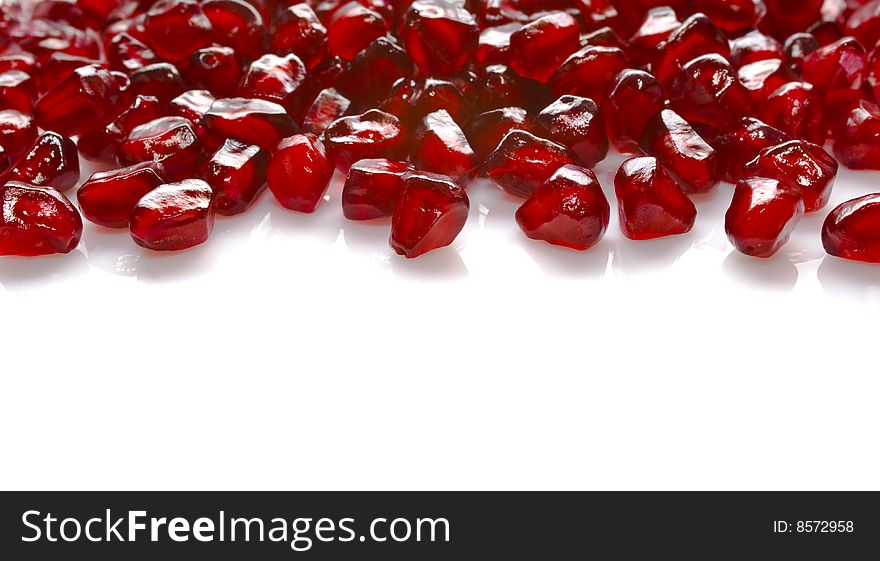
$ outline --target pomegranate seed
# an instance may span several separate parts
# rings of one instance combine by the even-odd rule
[[[100,61],[70,54],[60,52],[54,54],[43,64],[38,80],[41,92],[47,91],[62,81],[73,73],[78,68],[95,64],[104,66]]]
[[[79,159],[75,144],[68,138],[53,132],[46,132],[39,135],[27,151],[3,177],[1,181],[17,181],[38,186],[52,187],[60,191],[64,191],[71,188],[78,182],[80,175]]]
[[[627,52],[632,60],[641,64],[650,64],[655,59],[657,47],[676,29],[681,25],[674,9],[668,6],[660,6],[651,9],[646,13],[639,28],[632,34],[627,43]]]
[[[627,67],[626,58],[622,50],[618,48],[597,46],[587,46],[568,57],[556,71],[550,79],[550,87],[553,94],[558,97],[567,94],[601,100],[619,72]]]
[[[526,198],[561,166],[573,163],[574,155],[565,147],[522,130],[514,129],[505,136],[494,151],[485,160],[482,171],[484,175],[491,179],[503,190],[515,196]]]
[[[282,57],[271,54],[266,54],[252,63],[243,78],[238,91],[238,97],[261,99],[279,104],[289,110],[300,102],[305,90],[307,72],[305,66],[297,56],[292,54]]]
[[[833,147],[835,157],[848,168],[855,169],[880,169],[880,107],[870,101],[862,100],[859,105],[849,115],[841,135],[836,138]]]
[[[731,204],[725,216],[725,230],[729,239],[738,251],[750,256],[766,258],[771,256],[788,242],[791,232],[804,215],[804,199],[799,191],[775,180],[761,177],[750,177],[739,181],[736,186]]]
[[[790,69],[797,75],[802,75],[803,63],[809,55],[821,47],[814,36],[808,33],[796,33],[787,38],[784,45],[785,59]]]
[[[582,251],[588,249],[598,243],[604,235],[608,225],[610,216],[610,207],[598,181],[592,171],[586,168],[569,164],[561,167],[532,193],[516,212],[516,221],[525,234],[530,238]]]
[[[321,91],[315,99],[303,120],[303,131],[317,135],[321,135],[333,122],[345,115],[351,105],[351,101],[334,89],[330,88]]]
[[[729,60],[734,66],[738,68],[745,65],[767,59],[787,59],[782,45],[776,39],[757,30],[752,30],[730,41],[730,53]]]
[[[375,158],[400,159],[406,152],[404,132],[396,116],[377,110],[371,110],[359,115],[340,118],[328,127],[324,134],[324,140],[328,154],[339,169],[346,172],[357,160]]]
[[[0,110],[0,146],[12,162],[27,151],[28,147],[36,140],[37,134],[37,127],[33,119],[30,115],[13,110]]]
[[[386,37],[380,37],[371,43],[354,58],[345,81],[355,98],[366,104],[376,103],[384,98],[396,82],[403,78],[410,78],[414,71],[413,62],[407,53],[393,39]]]
[[[309,69],[314,68],[322,59],[326,53],[327,41],[327,30],[309,5],[302,3],[285,8],[275,19],[272,26],[273,31],[269,46],[271,52],[282,54],[295,54],[304,62]]]
[[[178,116],[186,118],[192,123],[198,132],[202,131],[201,123],[204,116],[210,108],[215,100],[214,96],[208,90],[189,90],[176,97],[168,104],[167,111],[170,116]]]
[[[670,86],[680,67],[697,57],[709,54],[717,54],[727,58],[730,54],[730,47],[727,39],[721,31],[704,14],[698,13],[687,18],[668,38],[660,47],[659,52],[656,57],[656,63],[652,69],[658,81],[665,87]]]
[[[621,230],[627,238],[635,240],[644,240],[687,233],[693,226],[697,213],[695,206],[685,194],[674,176],[653,157],[636,157],[625,161],[617,172],[614,181]]]
[[[11,70],[0,74],[0,109],[11,109],[26,113],[30,113],[38,94],[38,88],[36,83],[30,75],[20,70]]]
[[[642,153],[638,142],[644,131],[646,122],[665,107],[665,95],[657,80],[650,74],[641,70],[626,69],[618,74],[609,91],[604,103],[606,110],[604,119],[609,140],[622,153]]]
[[[689,8],[696,13],[703,13],[718,26],[720,30],[729,35],[735,35],[758,26],[765,16],[767,10],[763,0],[691,0]]]
[[[561,97],[545,108],[536,116],[535,121],[539,128],[545,132],[548,139],[568,147],[572,151],[583,166],[592,167],[606,157],[608,149],[608,142],[605,131],[605,126],[598,107],[591,99],[568,95]]]
[[[807,32],[814,36],[817,40],[820,46],[826,46],[839,40],[844,37],[843,31],[837,23],[832,21],[817,21],[807,29]]]
[[[327,47],[330,54],[342,57],[347,60],[353,60],[357,54],[375,40],[385,35],[388,29],[388,25],[382,15],[355,1],[351,1],[341,7],[332,17],[327,28],[328,32],[328,42]]]
[[[834,43],[820,48],[812,53],[803,62],[803,78],[823,92],[832,92],[836,90],[858,90],[862,85],[867,64],[867,57],[864,47],[854,39],[848,36]]]
[[[811,84],[804,82],[791,82],[781,86],[768,97],[765,102],[758,106],[760,116],[766,123],[795,137],[820,145],[824,145],[827,134],[827,129],[824,118],[824,106],[822,96]]]
[[[469,143],[474,150],[478,161],[483,161],[498,145],[507,133],[514,129],[519,129],[534,133],[531,119],[524,108],[508,107],[485,112],[475,117],[468,126],[467,134]]]
[[[564,12],[554,12],[528,23],[510,36],[511,65],[520,76],[545,83],[566,58],[580,48],[580,25],[572,16]]]
[[[767,7],[767,19],[779,36],[787,36],[797,32],[803,31],[814,22],[821,19],[821,10],[825,0],[763,0]]]
[[[822,147],[800,140],[793,140],[762,150],[757,157],[746,165],[746,176],[758,176],[774,179],[786,186],[799,190],[804,199],[806,212],[814,212],[824,207],[828,202],[838,167],[837,162]]]
[[[114,121],[105,127],[99,127],[80,136],[77,146],[81,154],[89,160],[111,162],[116,161],[119,147],[135,127],[164,116],[162,106],[155,97],[143,96],[137,96],[131,106],[120,114]]]
[[[112,228],[128,227],[130,215],[135,206],[142,197],[165,182],[164,171],[159,163],[150,161],[111,171],[99,172],[92,175],[77,191],[77,199],[84,216],[93,223]]]
[[[214,194],[214,206],[217,213],[224,215],[233,215],[245,212],[265,189],[267,185],[267,170],[270,158],[269,153],[256,145],[248,145],[230,139],[218,150],[206,164],[198,177],[210,185]]]
[[[413,136],[412,161],[419,168],[427,171],[449,176],[457,179],[466,177],[475,165],[475,154],[466,137],[458,125],[445,110],[439,110],[425,116],[418,125]]]
[[[417,0],[410,5],[403,17],[401,34],[404,46],[421,72],[427,75],[448,76],[461,69],[478,45],[480,30],[471,13],[459,6],[442,0],[423,1]]]
[[[237,98],[216,99],[204,117],[204,124],[211,133],[223,139],[232,138],[247,144],[255,144],[266,150],[272,150],[281,139],[298,132],[298,128],[287,112],[282,106],[265,100]]]
[[[745,175],[745,166],[759,154],[761,150],[792,140],[791,136],[754,118],[748,117],[743,119],[726,133],[716,138],[712,144],[717,153],[718,160],[721,177],[724,181],[735,183]]]
[[[0,187],[0,207],[3,211],[0,215],[0,255],[36,256],[57,253],[68,253],[77,247],[81,238],[83,225],[79,213],[64,195],[51,187],[36,186],[16,181],[9,181]]]
[[[433,250],[450,245],[464,227],[469,213],[469,200],[463,188],[450,178],[440,175],[424,172],[413,172],[406,176],[402,193],[398,202],[394,207],[392,218],[391,247],[399,254],[409,258],[414,258]]]
[[[187,58],[196,50],[208,45],[213,38],[211,22],[205,15],[199,2],[195,0],[160,0],[154,4],[146,14],[145,31],[153,50],[162,58],[174,62]]]
[[[225,97],[233,95],[241,79],[241,73],[235,51],[227,47],[210,47],[195,51],[183,69],[186,80],[194,84],[209,90],[216,95]]]
[[[326,192],[334,172],[334,167],[327,155],[323,143],[313,134],[297,134],[282,140],[275,150],[268,168],[268,185],[276,199],[286,208],[306,213],[314,212]]]
[[[177,183],[166,183],[154,189],[145,195],[138,201],[131,214],[129,224],[131,236],[138,245],[152,250],[163,251],[173,251],[186,249],[201,244],[207,240],[213,228],[214,212],[211,187],[204,181],[196,179],[187,179]]]
[[[641,146],[649,154],[653,155],[678,178],[687,193],[703,193],[714,189],[719,181],[719,175],[717,157],[713,148],[702,139],[688,123],[672,110],[663,110],[649,121],[641,139]]]
[[[738,79],[736,72],[727,60],[715,53],[698,57],[686,63],[673,80],[670,92],[670,105],[682,117],[692,123],[699,123],[722,130],[726,129],[740,118],[750,112],[751,102],[748,93]]]
[[[128,33],[121,33],[113,37],[106,49],[108,62],[113,69],[129,72],[135,71],[153,64],[159,63],[162,61],[149,46]]]
[[[369,220],[391,216],[395,205],[403,188],[405,177],[413,168],[405,162],[382,159],[366,159],[358,162],[351,167],[346,178],[342,193],[342,206],[344,216],[350,220]]]
[[[25,52],[13,53],[0,55],[0,73],[6,72],[10,70],[19,70],[31,75],[35,75],[38,68],[38,62],[36,58],[33,54]]]
[[[163,105],[167,105],[170,101],[188,89],[176,66],[166,63],[158,63],[143,67],[130,75],[131,85],[131,90],[134,95],[143,95],[157,98]]]
[[[508,64],[511,58],[510,49],[510,36],[524,26],[520,23],[514,22],[501,25],[483,28],[480,34],[477,49],[474,55],[474,59],[479,63],[484,65],[499,64]]]
[[[861,3],[861,6],[854,9],[846,21],[845,27],[847,34],[851,35],[858,39],[861,44],[870,46],[875,45],[880,39],[880,2],[877,0],[870,0]]]
[[[181,178],[192,177],[204,158],[204,151],[192,124],[189,120],[181,117],[163,117],[135,127],[121,145],[118,153],[119,159],[125,166],[147,161],[158,161],[162,163],[169,179],[174,180]]]
[[[738,72],[740,82],[749,94],[756,108],[762,106],[773,92],[787,83],[794,77],[781,59],[766,59],[742,66]]]
[[[210,23],[212,31],[212,39],[216,42],[231,48],[240,55],[252,58],[259,58],[265,34],[264,20],[259,11],[247,1],[237,0],[204,0],[201,4],[203,13]],[[280,52],[280,50],[272,48],[273,52]]]
[[[845,259],[875,263],[880,262],[880,194],[869,194],[843,203],[834,209],[826,218],[822,228],[822,240],[825,250],[831,255]]]
[[[74,136],[87,131],[97,124],[106,123],[123,110],[125,100],[116,77],[100,65],[91,65],[76,69],[73,73],[41,97],[36,104],[34,111],[37,123],[41,128],[55,131],[68,136]]]

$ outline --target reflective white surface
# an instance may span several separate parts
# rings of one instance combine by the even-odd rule
[[[453,246],[411,262],[401,259],[387,245],[390,224],[345,222],[339,209],[339,184],[313,216],[281,210],[268,193],[243,217],[219,218],[209,243],[178,254],[152,254],[135,246],[127,234],[87,225],[82,246],[72,255],[36,259],[0,258],[0,447],[0,482],[4,488],[457,489],[849,489],[880,488],[878,328],[880,268],[826,257],[818,236],[825,214],[843,200],[880,189],[880,174],[840,171],[831,206],[801,222],[790,244],[771,261],[759,261],[734,253],[723,232],[723,215],[733,190],[729,184],[698,198],[698,224],[687,236],[649,242],[625,241],[614,217],[604,241],[584,254],[525,239],[512,218],[518,202],[487,184],[471,186],[472,218]],[[622,159],[615,155],[597,169],[607,195],[613,195],[612,177]]]

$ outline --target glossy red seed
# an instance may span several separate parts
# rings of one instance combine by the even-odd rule
[[[377,103],[387,96],[391,88],[399,79],[412,77],[414,70],[413,62],[410,57],[397,42],[388,37],[380,37],[371,43],[355,57],[344,81],[353,98],[367,105]]]
[[[133,95],[141,95],[155,97],[164,105],[188,89],[186,84],[177,68],[169,63],[158,63],[143,67],[130,75],[131,85],[130,90]]]
[[[814,51],[805,60],[803,64],[803,78],[819,89],[826,92],[849,89],[854,90],[859,89],[862,85],[867,64],[867,57],[864,47],[853,38],[848,37]]]
[[[40,91],[44,92],[50,89],[72,74],[77,68],[94,64],[103,65],[100,61],[79,56],[72,55],[65,53],[54,53],[42,66],[41,71],[38,76],[38,80],[40,87]]]
[[[737,68],[747,64],[767,59],[786,59],[783,47],[776,39],[757,30],[753,30],[730,40],[730,49],[729,61]]]
[[[880,192],[863,196],[843,203],[834,209],[826,218],[822,228],[822,240],[825,250],[831,255],[845,259],[875,263],[880,263]]]
[[[463,178],[470,173],[475,164],[475,154],[461,128],[445,110],[441,110],[427,114],[415,129],[412,140],[411,158],[416,167],[423,170],[453,177],[455,179]]]
[[[188,90],[175,98],[167,105],[167,112],[169,116],[179,116],[188,119],[194,126],[197,133],[202,131],[201,123],[205,114],[210,108],[215,100],[214,96],[208,90]]]
[[[548,139],[568,147],[575,155],[580,164],[587,167],[592,167],[606,157],[608,150],[608,142],[605,131],[605,126],[597,105],[590,99],[576,96],[564,95],[543,109],[535,118],[535,123]]]
[[[42,129],[53,130],[69,136],[74,136],[92,128],[97,124],[106,123],[123,109],[125,100],[116,77],[99,65],[90,65],[78,69],[40,98],[35,106],[34,113],[38,124]]]
[[[787,243],[791,233],[804,214],[804,203],[803,198],[798,190],[772,179],[760,177],[751,177],[739,181],[736,186],[731,204],[725,216],[725,230],[728,238],[738,251],[750,256],[766,258],[771,256]]]
[[[187,81],[209,90],[215,95],[224,97],[232,95],[236,90],[241,79],[241,72],[235,51],[227,47],[209,47],[194,52],[183,69],[183,73]]]
[[[526,198],[561,166],[574,162],[574,154],[563,146],[525,131],[516,129],[509,132],[502,140],[497,147],[486,159],[482,168],[482,173],[493,181],[503,190],[515,196]]]
[[[690,193],[702,193],[714,189],[719,181],[717,155],[715,151],[688,123],[672,110],[664,110],[649,121],[643,134],[640,144],[647,153],[654,156],[678,178],[683,189]]]
[[[36,256],[57,253],[68,253],[76,248],[81,238],[83,225],[79,213],[65,196],[51,187],[36,186],[11,180],[0,187],[0,207],[3,211],[0,215],[0,255]]]
[[[568,57],[556,71],[550,79],[550,89],[556,97],[567,94],[601,100],[619,72],[627,67],[627,62],[623,51],[618,48],[595,46],[587,46]]]
[[[514,129],[519,129],[534,133],[534,127],[530,117],[525,109],[514,107],[507,107],[482,113],[470,121],[467,128],[467,134],[469,142],[475,152],[478,161],[484,160],[498,145],[507,133]]]
[[[271,54],[266,54],[252,63],[243,78],[238,91],[238,97],[261,99],[279,104],[290,110],[300,102],[306,88],[307,71],[303,63],[297,56],[292,54],[282,57]]]
[[[192,177],[204,158],[204,151],[192,123],[187,119],[180,117],[163,117],[135,127],[121,145],[118,153],[120,161],[127,166],[146,161],[158,161],[162,163],[169,179],[174,180]]]
[[[508,64],[511,58],[510,49],[510,38],[512,34],[522,28],[523,24],[515,22],[505,24],[496,26],[486,27],[481,30],[477,49],[474,55],[474,59],[479,63],[484,65],[497,64]]]
[[[213,228],[215,212],[212,203],[212,189],[206,182],[196,179],[187,179],[177,183],[166,183],[149,192],[139,200],[131,214],[129,225],[131,236],[138,245],[152,250],[163,251],[173,251],[186,249],[206,242]]]
[[[328,24],[328,42],[327,47],[330,54],[341,57],[347,60],[353,60],[358,53],[369,45],[374,40],[385,35],[388,29],[388,25],[382,15],[355,1],[350,1],[334,13]]]
[[[712,21],[703,14],[697,13],[684,20],[679,28],[674,31],[660,47],[652,72],[664,88],[669,86],[682,65],[697,57],[709,54],[718,54],[725,58],[730,55],[730,49],[728,40]]]
[[[413,169],[407,162],[380,159],[366,159],[358,162],[351,167],[346,178],[342,193],[342,207],[344,216],[350,220],[368,220],[391,216],[395,205],[402,191],[406,175]]]
[[[855,8],[846,20],[845,29],[847,34],[854,36],[862,44],[866,46],[874,46],[880,39],[880,1],[876,0],[867,0],[860,6]],[[851,5],[856,4],[848,2],[847,4]]]
[[[77,142],[77,146],[81,154],[89,160],[111,162],[116,160],[118,148],[128,135],[135,127],[164,116],[163,107],[155,97],[145,96],[137,96],[131,106],[120,114],[114,121],[104,127],[99,127],[81,135]]]
[[[214,204],[216,212],[223,215],[233,215],[245,212],[265,189],[267,185],[267,170],[271,154],[256,145],[249,145],[233,140],[227,140],[205,165],[198,177],[211,185],[214,195]]]
[[[409,258],[414,258],[436,249],[450,245],[464,227],[469,213],[469,200],[464,190],[449,177],[423,172],[414,172],[406,176],[403,191],[393,211],[390,245],[399,254]]]
[[[670,91],[670,106],[682,117],[692,123],[699,123],[723,130],[750,112],[752,103],[748,93],[739,80],[736,72],[727,60],[715,53],[695,58],[684,65],[674,79]]]
[[[330,88],[321,91],[315,99],[304,118],[302,127],[303,131],[317,135],[321,135],[332,123],[346,114],[351,105],[351,101],[334,89]]]
[[[146,44],[128,33],[120,33],[111,39],[106,49],[107,58],[112,69],[128,72],[136,71],[146,66],[162,62],[159,56]]]
[[[15,160],[24,153],[37,137],[37,127],[30,115],[14,110],[0,110],[0,146],[11,161]]]
[[[761,150],[792,140],[790,135],[754,118],[748,117],[742,119],[727,132],[714,140],[711,145],[716,150],[721,177],[724,181],[735,183],[745,175],[745,166],[759,154]]]
[[[813,23],[821,18],[821,11],[825,0],[764,0],[767,7],[767,24],[772,27],[778,36],[788,36],[794,33],[804,31]]]
[[[827,129],[824,112],[824,101],[821,93],[810,84],[805,82],[790,82],[781,86],[768,96],[765,102],[757,106],[758,114],[763,121],[772,126],[795,137],[817,144],[823,145],[827,136]]]
[[[639,28],[632,34],[627,43],[627,52],[630,58],[638,63],[647,65],[654,61],[658,45],[666,40],[671,33],[679,27],[680,23],[674,9],[669,6],[660,6],[651,9],[646,13]]]
[[[38,68],[38,62],[36,58],[33,54],[24,52],[12,53],[0,55],[0,73],[12,70],[19,70],[31,75],[35,75]]]
[[[281,139],[298,132],[298,127],[283,107],[277,104],[263,100],[238,98],[217,99],[205,115],[203,122],[210,133],[222,139],[233,138],[248,144],[256,144],[267,150],[273,149]]]
[[[691,0],[688,5],[693,12],[706,14],[723,32],[729,35],[735,35],[752,28],[757,28],[766,15],[767,9],[763,0]]]
[[[755,107],[759,107],[763,105],[771,94],[794,78],[793,75],[781,59],[766,59],[741,66],[738,72],[739,80],[751,97]]]
[[[674,176],[653,157],[636,157],[625,161],[617,172],[614,181],[621,231],[627,238],[635,240],[644,240],[686,233],[693,227],[697,213],[695,206],[685,194]]]
[[[480,33],[479,28],[471,13],[458,5],[441,0],[422,1],[418,0],[410,5],[403,17],[401,36],[406,49],[421,72],[427,75],[449,76],[461,68],[477,47]]]
[[[147,13],[144,27],[152,48],[162,58],[174,62],[187,58],[196,50],[208,45],[213,38],[211,23],[202,10],[200,3],[195,0],[158,0]]]
[[[68,138],[53,132],[45,132],[40,135],[26,152],[3,177],[1,181],[18,181],[34,185],[52,187],[60,191],[64,191],[74,186],[79,181],[80,171],[78,154],[75,144]]]
[[[579,39],[581,29],[579,23],[570,15],[564,12],[552,12],[527,24],[510,36],[511,66],[523,77],[546,83],[559,65],[570,55],[581,47]]]
[[[406,152],[405,135],[397,116],[377,110],[371,110],[360,115],[344,117],[331,124],[324,133],[324,140],[328,154],[339,169],[346,171],[358,160],[372,158],[402,159]]]
[[[525,234],[530,238],[581,251],[588,249],[598,243],[606,232],[610,217],[610,208],[608,202],[594,173],[589,169],[574,165],[564,165],[557,170],[529,196],[516,212],[516,221]]]
[[[665,94],[656,79],[650,74],[641,70],[627,69],[617,75],[604,101],[606,130],[610,142],[622,153],[640,153],[639,141],[644,131],[646,122],[662,110],[665,104]]]
[[[791,34],[786,40],[784,45],[785,59],[790,69],[797,75],[801,75],[804,61],[813,52],[821,48],[815,37],[808,33],[802,33]]]
[[[138,201],[145,195],[165,182],[164,171],[160,163],[150,161],[115,170],[95,173],[77,190],[77,199],[84,216],[93,223],[112,228],[120,228],[127,227],[131,213]]]
[[[814,212],[824,207],[829,200],[839,164],[822,147],[800,140],[792,140],[782,144],[762,150],[756,158],[746,165],[746,176],[756,176],[774,179],[785,185],[799,190],[804,199],[806,212]]]
[[[835,139],[833,147],[834,155],[840,163],[851,169],[880,169],[880,107],[870,101],[862,100],[858,106],[850,113],[841,134]]]
[[[229,47],[243,56],[257,58],[261,52],[263,42],[265,35],[265,24],[261,13],[251,3],[241,0],[204,0],[201,4],[204,15],[210,21],[213,41]],[[273,53],[282,51],[273,49]]]
[[[10,70],[0,74],[0,109],[11,109],[27,113],[30,113],[38,94],[38,88],[36,83],[30,75],[20,70]]]
[[[326,192],[334,172],[334,167],[325,150],[323,143],[312,134],[297,134],[282,140],[275,149],[268,170],[268,181],[269,187],[275,197],[285,208],[307,213],[314,212]]]
[[[325,55],[327,44],[327,30],[309,5],[304,3],[286,7],[275,19],[272,24],[272,33],[269,45],[270,52],[281,54],[295,54],[304,62],[309,69],[314,68]]]
[[[582,47],[593,46],[611,47],[625,50],[626,46],[624,42],[620,37],[615,30],[610,27],[603,27],[581,35],[580,42]]]

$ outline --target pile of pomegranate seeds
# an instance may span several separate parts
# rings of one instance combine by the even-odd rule
[[[690,196],[717,190],[720,181],[735,185],[724,228],[735,249],[750,256],[769,257],[783,247],[805,213],[818,212],[828,205],[839,162],[852,169],[880,169],[880,0],[222,0],[2,0],[0,7],[0,255],[35,255],[72,252],[82,238],[82,217],[105,228],[128,228],[135,243],[153,250],[182,250],[208,241],[216,213],[229,216],[246,212],[267,188],[283,207],[308,214],[317,210],[337,170],[345,175],[341,212],[350,220],[390,219],[390,245],[400,255],[415,257],[452,243],[464,226],[470,209],[467,187],[480,176],[523,201],[514,218],[527,237],[583,251],[599,243],[607,229],[612,209],[592,169],[613,149],[633,156],[621,165],[613,184],[621,232],[634,241],[688,233],[698,214]],[[828,254],[850,259],[880,263],[880,196],[877,192],[846,202],[827,214],[821,237]],[[81,179],[80,158],[99,163],[106,170]],[[65,193],[78,185],[78,211]]]

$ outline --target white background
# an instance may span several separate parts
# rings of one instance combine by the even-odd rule
[[[81,248],[70,255],[38,259],[0,258],[0,451],[0,486],[26,489],[880,489],[878,326],[880,268],[826,257],[819,242],[820,223],[832,206],[854,196],[876,190],[880,175],[841,171],[831,207],[803,220],[791,242],[776,258],[765,262],[735,254],[723,234],[723,214],[732,194],[729,184],[697,200],[700,216],[690,235],[651,242],[630,242],[621,237],[615,215],[604,241],[584,254],[525,239],[512,218],[518,203],[488,184],[471,186],[472,218],[454,246],[408,262],[387,246],[389,223],[349,223],[341,217],[338,184],[314,216],[283,211],[268,194],[247,215],[218,220],[211,240],[197,249],[174,254],[153,254],[134,245],[126,231],[110,231],[87,224]],[[620,156],[604,161],[597,170],[608,195]]]

